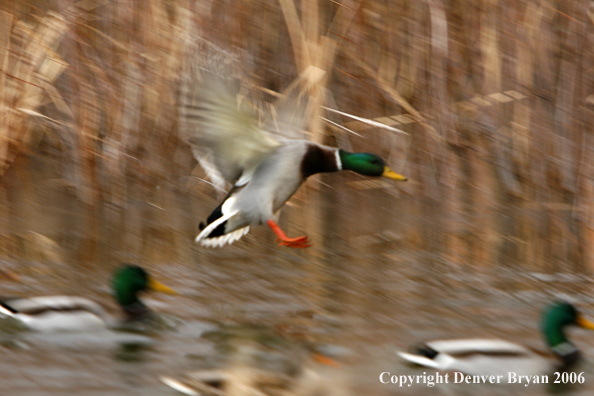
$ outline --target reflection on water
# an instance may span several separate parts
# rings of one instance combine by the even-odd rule
[[[305,253],[281,250],[272,257],[260,252],[245,254],[240,248],[206,252],[200,263],[160,265],[150,269],[182,294],[178,296],[146,295],[145,302],[173,326],[149,334],[109,331],[92,333],[49,334],[9,331],[2,332],[0,369],[3,373],[2,395],[176,395],[175,391],[158,381],[161,376],[179,377],[185,372],[223,367],[233,352],[224,346],[230,328],[250,328],[260,335],[258,342],[268,343],[264,329],[271,329],[291,342],[310,342],[345,352],[337,354],[341,367],[355,393],[381,395],[464,395],[553,394],[590,395],[594,385],[594,340],[592,332],[573,330],[571,337],[587,358],[580,370],[585,371],[586,383],[572,387],[461,384],[400,386],[380,383],[379,376],[385,371],[400,375],[433,374],[432,370],[406,366],[395,354],[395,350],[405,350],[417,341],[445,337],[500,337],[545,351],[539,328],[539,316],[543,305],[557,296],[572,298],[588,317],[594,318],[591,277],[564,274],[545,275],[497,268],[463,268],[420,255],[406,255],[389,249],[354,255],[331,253],[312,262]],[[54,294],[62,290],[89,297],[101,303],[114,313],[118,312],[105,285],[110,269],[98,267],[78,268],[79,275],[68,278],[69,268],[56,267],[47,272],[23,273],[21,283],[2,281],[3,295]]]

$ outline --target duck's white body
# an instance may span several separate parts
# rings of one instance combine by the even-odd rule
[[[29,329],[35,331],[47,332],[64,331],[76,331],[103,328],[110,326],[113,320],[100,305],[88,299],[75,296],[45,296],[43,297],[21,298],[7,299],[0,302],[0,316],[13,318]]]
[[[500,339],[474,339],[440,340],[427,342],[417,347],[415,353],[397,352],[401,357],[410,362],[435,369],[447,371],[458,371],[473,375],[507,375],[511,373],[516,375],[531,376],[550,374],[552,370],[559,371],[566,371],[572,369],[580,361],[581,355],[578,349],[565,335],[565,329],[570,326],[580,327],[585,329],[594,330],[594,323],[584,318],[574,305],[565,301],[558,301],[548,305],[543,312],[541,331],[551,354],[542,354],[520,345]]]
[[[423,343],[427,347],[437,353],[431,358],[420,354],[397,352],[400,357],[412,363],[442,371],[457,371],[471,375],[504,375],[507,381],[508,372],[513,372],[519,375],[530,375],[528,376],[547,374],[554,365],[554,361],[543,356],[521,345],[503,340],[495,339],[459,339],[455,340],[437,340]]]

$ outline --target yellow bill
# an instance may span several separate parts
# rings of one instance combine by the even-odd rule
[[[150,277],[148,285],[149,290],[151,290],[168,294],[170,294],[174,295],[179,294],[176,291],[161,283],[157,281]]]
[[[577,326],[587,329],[594,330],[594,323],[584,318],[584,317],[580,315],[579,314],[576,322]]]
[[[382,173],[382,177],[386,177],[391,179],[403,181],[407,181],[409,179],[408,178],[393,171],[388,167],[384,165],[384,172]]]

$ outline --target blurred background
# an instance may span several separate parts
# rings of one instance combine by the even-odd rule
[[[409,371],[390,353],[422,338],[449,335],[498,335],[492,328],[539,345],[538,316],[543,305],[556,295],[569,296],[588,310],[592,305],[594,141],[591,129],[594,113],[594,6],[588,1],[221,0],[207,1],[14,0],[0,3],[0,222],[1,294],[85,294],[110,303],[106,281],[112,268],[122,261],[142,262],[183,293],[184,297],[154,297],[153,304],[193,323],[251,322],[279,324],[297,320],[317,337],[352,349],[351,366],[358,369],[354,382],[365,391],[378,385],[377,394],[403,391],[378,382],[379,373]],[[382,155],[394,170],[410,177],[407,183],[380,181],[346,172],[313,176],[281,211],[280,223],[289,236],[307,234],[315,246],[302,252],[277,247],[268,227],[257,227],[235,245],[212,251],[193,244],[197,228],[224,195],[208,182],[178,126],[178,87],[184,83],[184,61],[206,45],[214,45],[240,57],[244,73],[259,90],[262,103],[268,103],[314,67],[320,70],[310,94],[318,107],[314,110],[305,138],[352,151],[371,151]],[[16,394],[69,394],[102,394],[113,373],[92,371],[93,363],[77,355],[65,358],[60,349],[41,342],[44,357],[17,349],[7,368],[21,374],[33,367],[43,372],[43,358],[63,368],[56,376],[72,380],[72,367],[87,367],[87,380],[65,388],[40,381],[32,374],[6,388]],[[187,356],[186,344],[200,343],[202,327],[195,325],[162,342],[166,347],[146,353],[137,365],[103,356],[119,375],[136,375],[111,394],[135,394],[131,389],[155,389],[157,373],[201,366]],[[458,392],[510,394],[510,389],[463,387]],[[448,394],[446,388],[410,388],[408,394]],[[402,130],[376,127],[324,107]],[[577,337],[585,352],[594,352],[594,342]]]

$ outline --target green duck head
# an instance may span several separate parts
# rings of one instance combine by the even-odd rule
[[[129,264],[125,264],[115,270],[113,277],[112,284],[115,299],[122,308],[128,319],[133,319],[149,313],[149,309],[142,302],[138,296],[142,292],[151,290],[171,294],[176,294],[176,292],[168,287],[156,281],[142,268],[136,265]]]
[[[353,171],[368,176],[381,176],[396,180],[406,181],[407,177],[401,175],[391,170],[378,155],[370,153],[351,153],[343,150],[339,150],[339,154],[343,169]]]
[[[558,352],[555,348],[567,343],[571,345],[564,333],[564,329],[566,326],[575,325],[584,328],[594,330],[594,323],[591,322],[582,317],[582,316],[572,304],[565,302],[556,302],[547,308],[544,313],[542,321],[542,325],[543,331],[547,344],[557,352]]]

